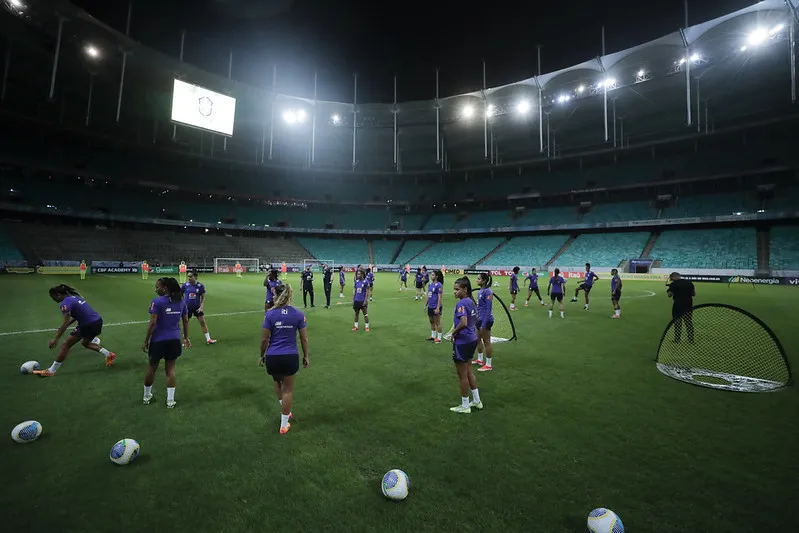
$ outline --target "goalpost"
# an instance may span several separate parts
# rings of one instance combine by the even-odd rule
[[[312,272],[322,272],[322,265],[324,264],[328,265],[334,272],[336,270],[335,266],[335,262],[330,260],[308,259],[303,260],[303,270],[310,265]]]
[[[242,273],[256,273],[260,272],[260,260],[257,258],[214,258],[214,272],[219,273],[235,273],[236,269],[235,268],[236,264],[240,264],[242,268]]]

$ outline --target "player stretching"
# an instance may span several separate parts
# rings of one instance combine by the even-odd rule
[[[197,272],[193,271],[188,274],[188,281],[180,287],[188,312],[188,318],[197,317],[206,340],[206,344],[211,345],[218,341],[211,338],[204,313],[204,304],[206,297],[206,290],[203,284],[198,282],[197,276]],[[173,279],[171,278],[161,278],[164,279]]]
[[[554,275],[550,278],[547,291],[547,295],[551,297],[550,309],[548,315],[550,319],[553,313],[554,303],[556,300],[559,302],[561,318],[565,318],[564,313],[563,297],[565,293],[566,280],[560,275],[560,270],[556,267],[554,270]]]
[[[532,268],[531,272],[526,278],[526,280],[529,284],[528,296],[524,304],[526,308],[534,292],[543,307],[545,304],[541,296],[538,285],[538,276],[536,268]]]
[[[456,366],[459,381],[461,396],[461,405],[450,408],[454,413],[464,414],[472,413],[470,408],[474,407],[479,410],[483,408],[472,367],[471,362],[478,343],[478,335],[475,327],[477,314],[472,296],[471,284],[468,277],[462,277],[455,282],[453,290],[455,298],[458,299],[454,312],[454,328],[452,332],[453,351],[452,358]],[[472,402],[469,401],[469,393],[470,389],[472,394]]]
[[[363,270],[358,270],[356,273],[356,280],[354,284],[353,300],[354,320],[354,326],[351,331],[358,331],[359,325],[359,313],[363,313],[365,325],[365,331],[369,333],[370,327],[368,313],[368,304],[366,297],[368,289],[368,285],[365,279],[365,274]]]
[[[600,279],[591,269],[590,263],[585,263],[585,270],[586,272],[584,282],[579,285],[575,291],[575,294],[571,302],[577,302],[577,297],[582,289],[585,293],[585,303],[584,310],[589,310],[589,295],[594,282]]]
[[[437,344],[442,343],[442,335],[441,316],[443,308],[442,306],[444,277],[442,271],[433,271],[431,275],[432,281],[429,285],[425,305],[431,328],[431,335],[428,340],[433,341]]]
[[[614,315],[610,318],[619,319],[621,311],[619,303],[622,293],[622,281],[615,267],[611,272],[612,277],[611,282],[611,301],[614,311]]]
[[[299,332],[303,356],[302,362],[304,369],[309,366],[306,320],[303,313],[291,306],[292,290],[291,286],[287,284],[276,287],[275,308],[266,313],[263,324],[259,366],[265,366],[268,374],[272,376],[275,384],[275,392],[281,406],[281,415],[280,434],[287,434],[291,427],[294,377],[299,370],[299,356],[296,337]]]
[[[477,279],[477,283],[480,288],[478,293],[477,312],[477,320],[476,325],[478,332],[478,347],[477,345],[478,358],[476,362],[472,360],[472,363],[481,365],[478,371],[492,371],[493,349],[491,339],[491,330],[494,324],[493,307],[493,292],[491,288],[492,283],[492,279],[489,273],[480,273]],[[484,352],[486,359],[485,364],[483,364]]]
[[[85,301],[75,289],[64,284],[49,288],[49,296],[58,303],[63,316],[63,320],[54,337],[49,342],[49,348],[53,349],[58,345],[58,341],[66,330],[73,322],[77,321],[78,325],[71,333],[67,340],[61,345],[56,358],[49,369],[33,371],[36,374],[45,377],[53,376],[67,357],[71,348],[79,341],[85,348],[102,354],[106,360],[106,366],[111,367],[114,363],[116,354],[100,346],[98,337],[102,330],[103,321],[101,316]]]
[[[156,280],[155,291],[158,296],[152,300],[149,309],[150,319],[142,349],[148,354],[149,364],[144,381],[143,404],[148,405],[153,397],[152,390],[155,374],[161,359],[164,359],[167,385],[167,408],[174,408],[176,404],[175,397],[176,384],[175,371],[176,360],[182,353],[180,330],[181,322],[183,326],[183,343],[186,348],[190,348],[189,331],[189,316],[186,303],[177,280],[173,278],[164,278]]]

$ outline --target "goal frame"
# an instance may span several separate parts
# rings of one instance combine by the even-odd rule
[[[220,264],[220,261],[230,263],[232,267],[237,262],[241,264],[245,269],[243,273],[253,273],[251,272],[260,273],[260,259],[258,258],[214,257],[214,273],[235,273],[234,268],[229,272],[220,272],[219,268]],[[247,266],[244,262],[254,262],[254,269]]]

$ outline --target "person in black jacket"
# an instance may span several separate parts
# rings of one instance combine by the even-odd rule
[[[301,275],[302,282],[303,288],[303,300],[305,308],[307,308],[307,298],[310,293],[311,307],[315,307],[314,302],[313,276],[313,272],[311,270],[311,266],[307,265]]]
[[[331,299],[332,283],[332,279],[333,271],[327,264],[323,264],[323,283],[326,300],[325,308],[328,309],[330,308]]]
[[[679,273],[674,272],[669,275],[669,282],[667,285],[667,295],[673,300],[672,315],[674,322],[674,340],[677,344],[681,341],[681,337],[683,324],[685,325],[689,343],[694,344],[694,326],[692,318],[693,298],[696,294],[694,284],[690,281],[682,279]]]

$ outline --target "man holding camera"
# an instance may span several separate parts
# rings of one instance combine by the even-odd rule
[[[694,345],[694,326],[692,317],[693,299],[696,296],[694,284],[690,281],[683,279],[678,272],[672,272],[669,277],[669,283],[667,283],[667,295],[673,300],[672,313],[674,324],[674,342],[680,344],[683,324],[685,324],[689,343]]]

